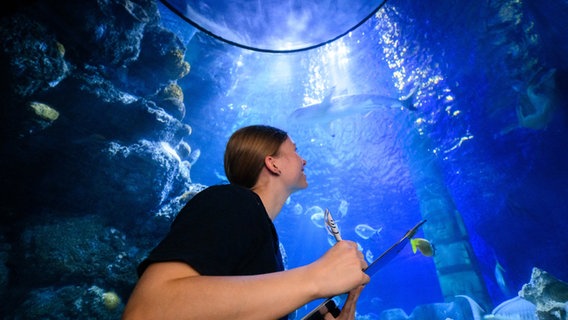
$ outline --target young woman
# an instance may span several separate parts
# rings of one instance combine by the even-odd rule
[[[369,281],[369,277],[362,271],[367,265],[356,244],[350,241],[340,241],[315,262],[290,270],[284,270],[280,254],[278,237],[272,222],[277,216],[286,200],[293,192],[306,188],[307,184],[304,168],[306,161],[297,154],[295,144],[284,131],[273,127],[257,125],[241,128],[232,135],[226,146],[224,161],[225,173],[231,184],[209,187],[192,198],[176,217],[168,234],[140,265],[138,270],[140,278],[125,308],[123,319],[247,319],[287,319],[287,315],[312,300],[351,292],[338,319],[353,319],[357,300],[363,285]],[[328,313],[325,319],[334,319]]]

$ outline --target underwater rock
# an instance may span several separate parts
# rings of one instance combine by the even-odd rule
[[[9,93],[20,100],[55,86],[68,74],[69,68],[64,59],[65,49],[48,30],[45,26],[23,15],[17,15],[0,21],[0,61],[0,78],[2,85],[2,94]],[[3,99],[7,98],[3,94]]]
[[[117,221],[124,224],[116,227],[125,226],[153,214],[173,198],[183,194],[189,190],[191,183],[189,162],[176,160],[163,148],[161,143],[144,140],[134,143],[119,143],[99,134],[94,134],[87,137],[50,137],[42,136],[30,141],[23,147],[14,148],[10,158],[3,159],[6,171],[4,176],[12,188],[4,192],[7,200],[3,205],[2,218],[13,220],[35,215],[39,211],[35,207],[56,211],[63,216],[73,216],[89,214],[96,214],[102,219],[120,217]]]
[[[35,101],[29,103],[30,110],[31,108],[35,116],[33,119],[33,123],[35,123],[35,126],[31,125],[31,124],[27,126],[27,129],[30,134],[43,130],[51,126],[59,117],[59,112],[47,104]]]
[[[98,67],[91,66],[75,72],[45,96],[43,102],[56,106],[61,115],[66,121],[59,124],[62,130],[66,129],[71,130],[78,127],[83,130],[76,135],[85,132],[92,134],[98,134],[108,138],[133,143],[144,137],[151,140],[166,141],[175,146],[183,138],[188,136],[191,132],[191,128],[165,111],[153,101],[135,96],[122,90],[104,75],[104,70]],[[182,111],[177,111],[179,117]]]
[[[0,315],[14,314],[13,318],[116,319],[120,317],[121,301],[131,291],[136,279],[135,266],[169,227],[171,219],[196,191],[190,180],[190,161],[197,152],[182,143],[192,129],[181,121],[185,114],[182,89],[174,82],[189,73],[189,64],[184,61],[185,48],[173,32],[157,27],[160,21],[156,0],[95,1],[44,0],[28,2],[17,7],[19,13],[0,18],[0,81],[0,93],[4,99],[1,150],[3,154],[1,179],[10,189],[5,191],[0,218],[10,229],[9,243],[0,238]],[[187,152],[183,158],[176,159],[163,150],[163,143]],[[132,244],[120,230],[128,230],[128,237],[135,235],[137,244]],[[89,301],[98,301],[100,310],[94,312]],[[94,283],[104,291],[92,289]],[[111,317],[106,309],[116,310]],[[11,313],[17,307],[20,313]]]
[[[137,94],[143,96],[153,95],[171,82],[185,77],[190,71],[190,67],[189,63],[185,61],[185,55],[186,47],[178,37],[171,31],[158,26],[151,26],[145,29],[144,37],[141,44],[141,49],[139,57],[128,68],[128,80],[124,84],[128,89]]]
[[[74,157],[63,157],[44,175],[46,179],[38,189],[44,193],[42,203],[46,206],[64,211],[70,209],[94,214],[111,219],[120,216],[116,223],[120,223],[119,227],[124,227],[155,212],[174,198],[187,192],[191,186],[189,162],[179,161],[173,157],[163,148],[161,143],[142,140],[133,144],[123,144],[107,140],[102,146],[87,147],[83,150],[75,149]],[[54,194],[49,190],[64,190],[64,192]],[[85,209],[85,203],[90,205]]]
[[[105,290],[95,285],[91,286],[83,285],[84,286],[69,285],[60,288],[54,287],[46,287],[33,290],[28,293],[23,303],[15,310],[14,315],[9,319],[93,319],[108,320],[119,319],[125,305],[120,300],[114,308],[106,308],[104,298]]]
[[[116,309],[120,304],[122,302],[119,296],[113,291],[109,291],[111,292],[106,292],[102,294],[102,297],[103,303],[107,309],[112,310]]]
[[[169,222],[176,216],[190,199],[198,193],[207,188],[207,185],[197,184],[191,184],[188,188],[188,190],[179,196],[175,197],[166,204],[162,206],[158,212],[151,218],[162,217],[166,217]],[[155,232],[158,227],[156,223],[152,223],[152,227],[148,229]],[[167,229],[169,229],[169,223],[168,221],[167,227],[161,234],[157,233],[159,235],[164,234]]]
[[[109,169],[99,167],[100,151],[112,141],[118,141],[122,144],[131,145],[142,139],[166,142],[174,146],[191,133],[191,128],[179,120],[184,116],[183,94],[178,86],[167,85],[163,91],[168,94],[162,98],[161,105],[118,87],[120,75],[139,55],[140,42],[146,25],[160,23],[156,0],[124,1],[119,3],[90,1],[83,2],[46,0],[41,2],[32,2],[19,14],[1,20],[0,67],[2,84],[0,91],[7,100],[3,115],[7,118],[2,127],[2,151],[12,156],[3,158],[2,166],[6,169],[2,179],[13,187],[6,193],[10,201],[4,205],[12,212],[18,212],[18,216],[27,215],[22,207],[32,207],[37,203],[71,211],[85,207],[80,201],[101,203],[89,196],[99,186],[90,184],[88,174]],[[168,40],[167,44],[157,42],[152,44],[155,52],[159,48],[167,49],[165,55],[174,66],[166,72],[161,65],[158,72],[165,72],[170,75],[157,78],[163,79],[181,76],[188,68],[183,61],[184,48],[172,33],[162,29],[154,40]],[[155,209],[161,198],[159,194],[156,201],[140,202],[132,209],[146,212]],[[120,205],[130,203],[112,195],[106,202]],[[120,193],[127,188],[123,181],[114,192]],[[91,190],[74,190],[73,185],[88,186]],[[140,78],[141,82],[157,83],[154,78]],[[91,212],[98,208],[88,206]],[[71,193],[79,197],[72,200]],[[173,56],[167,52],[176,51]]]
[[[568,320],[568,283],[562,281],[551,275],[547,272],[535,267],[532,271],[530,282],[524,285],[518,295],[535,304],[537,315],[540,320]]]
[[[3,101],[2,106],[2,125],[0,131],[1,139],[10,139],[28,135],[44,128],[47,122],[42,120],[38,121],[36,113],[31,110],[28,99],[34,95],[43,93],[55,86],[69,74],[69,68],[64,59],[65,49],[47,29],[46,27],[24,15],[16,15],[16,16],[0,20],[0,76],[0,95]]]
[[[13,141],[14,146],[3,145],[11,156],[2,159],[5,170],[4,180],[12,186],[8,191],[10,201],[4,204],[9,210],[3,210],[2,215],[15,211],[20,215],[26,215],[24,208],[39,206],[73,214],[77,212],[97,214],[104,216],[116,214],[134,219],[140,214],[145,214],[157,209],[165,202],[168,195],[179,196],[188,190],[190,182],[189,162],[172,159],[162,150],[161,141],[174,146],[191,133],[191,128],[170,115],[150,101],[135,98],[120,90],[94,67],[73,74],[45,96],[46,105],[57,106],[58,117],[49,130],[27,138],[24,144]]]
[[[158,106],[164,109],[168,114],[172,115],[175,119],[181,120],[185,117],[185,113],[186,109],[183,101],[184,97],[182,89],[178,84],[174,83],[170,83],[159,91],[154,100]]]
[[[11,247],[9,243],[5,242],[4,235],[0,233],[0,299],[4,300],[4,298],[8,293],[7,289],[9,281],[10,272],[8,266],[7,266],[10,249]],[[0,305],[0,314],[2,314],[2,308]]]
[[[120,66],[135,60],[139,54],[140,46],[145,26],[155,20],[158,14],[156,5],[154,1],[75,1],[47,0],[41,2],[41,7],[29,11],[41,13],[34,17],[48,25],[67,49],[69,60],[76,64],[86,63],[91,65]]]
[[[17,268],[20,279],[20,285],[29,285],[35,287],[57,285],[63,283],[103,282],[113,287],[121,287],[135,283],[137,277],[130,267],[139,260],[138,251],[133,251],[124,234],[117,229],[103,226],[98,217],[92,216],[86,216],[77,218],[44,218],[43,223],[38,223],[25,228],[22,233],[19,242],[15,243],[14,258],[9,262]]]
[[[58,119],[59,115],[59,112],[48,105],[40,102],[35,102],[35,101],[30,103],[30,106],[34,111],[37,116],[42,119],[49,122],[52,122]]]
[[[186,142],[182,140],[176,147],[175,150],[180,158],[183,159],[185,159],[189,157],[192,151],[191,146]]]

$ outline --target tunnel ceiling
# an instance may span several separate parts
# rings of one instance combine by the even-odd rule
[[[228,43],[241,47],[257,51],[274,52],[289,52],[306,50],[317,47],[330,42],[346,34],[371,17],[387,0],[362,1],[348,0],[316,1],[290,0],[286,1],[276,0],[253,0],[231,1],[207,0],[161,0],[165,5],[185,20],[200,30]]]

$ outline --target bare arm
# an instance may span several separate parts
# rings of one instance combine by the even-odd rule
[[[122,319],[251,319],[276,319],[289,313],[313,299],[331,296],[352,290],[369,281],[369,277],[360,270],[367,266],[355,243],[347,241],[342,241],[329,250],[325,255],[312,264],[287,271],[251,276],[202,276],[185,263],[173,262],[155,263],[149,266],[140,279],[129,300]]]

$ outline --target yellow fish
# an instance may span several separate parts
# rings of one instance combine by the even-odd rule
[[[423,238],[413,238],[410,240],[411,244],[413,253],[416,253],[417,250],[421,252],[424,256],[430,257],[434,255],[434,249],[431,243],[427,240]]]

